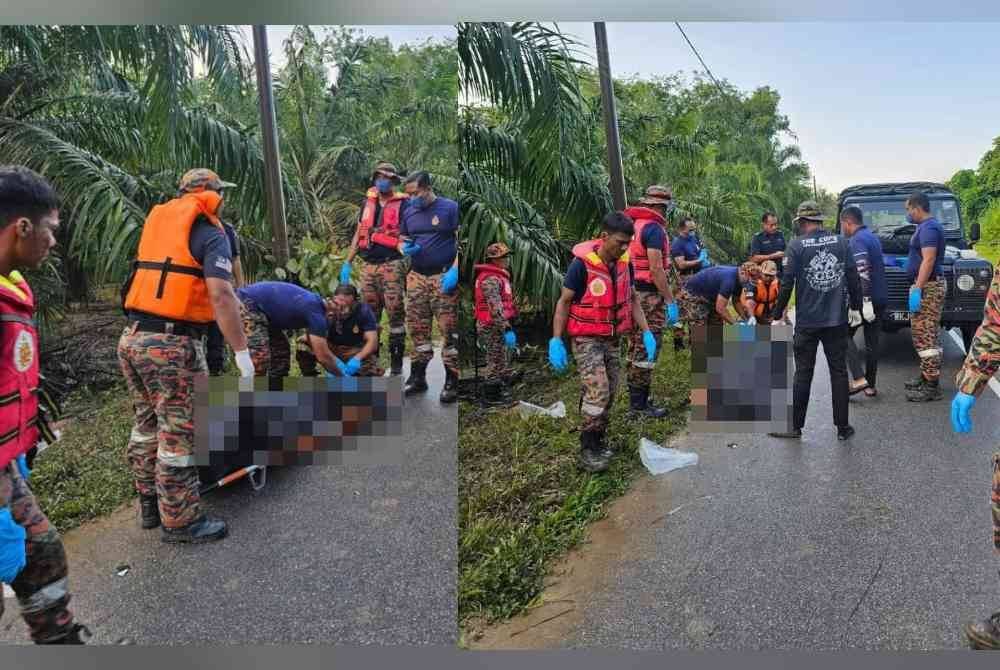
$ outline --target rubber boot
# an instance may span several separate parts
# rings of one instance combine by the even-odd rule
[[[649,389],[639,387],[629,386],[630,410],[633,414],[643,415],[653,418],[661,418],[667,415],[667,410],[650,405],[648,401]]]
[[[74,624],[73,628],[65,635],[56,639],[37,642],[36,644],[43,645],[81,645],[86,644],[85,640],[81,638],[81,631],[88,638],[92,637],[91,631],[85,626],[81,624]]]
[[[921,388],[924,384],[925,380],[922,374],[919,374],[916,378],[906,381],[904,385],[907,390],[917,390]]]
[[[600,434],[593,431],[581,431],[580,442],[581,447],[578,462],[579,467],[585,471],[593,473],[601,472],[608,469],[609,459],[601,452],[600,439]]]
[[[924,402],[940,400],[943,396],[939,384],[939,380],[930,381],[925,379],[921,387],[911,391],[907,395],[907,400],[914,402]]]
[[[403,362],[405,346],[405,338],[394,336],[390,338],[389,346],[390,356],[390,376],[398,376],[402,374]]]
[[[439,397],[440,402],[446,404],[454,403],[457,399],[458,375],[457,373],[446,369],[446,381],[443,389]]]
[[[228,529],[226,522],[219,519],[203,516],[186,526],[174,529],[165,527],[162,528],[162,541],[166,543],[202,543],[222,539],[227,535]]]
[[[485,381],[482,386],[482,404],[485,406],[500,406],[506,404],[504,396],[504,388],[501,382],[493,381]]]
[[[519,370],[512,370],[509,374],[504,377],[504,383],[511,386],[520,382],[523,378],[523,372]]]
[[[148,495],[140,495],[140,524],[142,529],[151,529],[160,525],[160,517],[158,507],[157,495],[146,496]]]
[[[411,395],[420,392],[425,392],[428,388],[425,376],[426,373],[427,363],[411,363],[411,368],[410,375],[405,384],[404,389],[404,395]]]
[[[1000,612],[996,612],[984,621],[967,624],[964,628],[965,635],[969,642],[971,648],[975,650],[1000,650]]]
[[[606,430],[603,430],[598,433],[598,437],[597,441],[599,449],[599,452],[603,458],[610,460],[614,455],[614,451],[608,444],[606,440]]]

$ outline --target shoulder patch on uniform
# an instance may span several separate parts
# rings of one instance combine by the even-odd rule
[[[440,220],[438,216],[434,215],[431,220],[432,227],[433,226],[437,226],[440,224]]]

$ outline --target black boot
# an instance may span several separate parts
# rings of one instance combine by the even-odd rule
[[[157,495],[150,496],[140,495],[140,514],[141,528],[146,529],[151,529],[160,525],[160,517],[158,508]]]
[[[924,384],[925,380],[922,374],[919,374],[916,378],[906,381],[904,385],[907,390],[917,390],[921,388]]]
[[[162,527],[162,541],[166,543],[200,543],[212,541],[224,538],[228,533],[227,523],[219,519],[203,516],[186,526],[178,528]]]
[[[595,473],[604,471],[608,469],[609,461],[609,457],[604,455],[601,450],[599,433],[591,431],[583,431],[580,436],[580,452],[578,462],[579,467],[588,472]]]
[[[768,435],[772,437],[794,439],[799,439],[802,437],[802,433],[801,429],[797,428],[793,428],[787,431],[769,432]]]
[[[65,635],[53,640],[40,641],[35,644],[42,645],[81,645],[86,644],[85,640],[81,638],[81,631],[88,638],[92,637],[92,633],[86,626],[79,624],[74,624],[70,631]]]
[[[630,411],[634,414],[642,415],[654,418],[661,418],[667,415],[667,410],[649,404],[648,398],[650,392],[648,388],[629,386],[630,406]]]
[[[481,388],[481,403],[485,406],[500,406],[506,404],[506,390],[501,382],[495,381],[485,381]]]
[[[508,375],[504,377],[504,383],[509,386],[519,383],[523,378],[523,372],[519,370],[512,370]]]
[[[614,455],[614,451],[608,444],[606,440],[606,430],[603,430],[598,433],[597,442],[599,452],[603,458],[610,460]]]
[[[458,373],[446,370],[446,381],[443,389],[439,397],[441,403],[449,404],[455,402],[457,399]]]
[[[907,400],[914,402],[924,402],[940,400],[942,396],[938,380],[931,381],[924,379],[922,385],[916,389],[911,391],[907,395]]]
[[[390,376],[398,376],[402,374],[403,362],[405,346],[405,337],[390,337],[389,349],[390,353]]]
[[[427,363],[411,363],[411,370],[410,375],[405,384],[404,389],[404,395],[411,395],[415,393],[426,391],[428,387],[425,376],[426,373]]]
[[[995,612],[987,619],[981,622],[967,624],[964,629],[965,634],[969,642],[971,648],[975,650],[1000,650],[1000,612]]]

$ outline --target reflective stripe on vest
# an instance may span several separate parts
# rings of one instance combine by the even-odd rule
[[[501,282],[501,290],[502,310],[504,319],[509,320],[516,316],[517,312],[513,299],[513,294],[508,271],[495,265],[489,264],[475,265],[476,278],[474,286],[475,310],[475,318],[482,324],[492,324],[492,313],[481,287],[481,283],[489,277],[495,277]]]
[[[393,193],[389,201],[381,207],[379,219],[377,222],[375,214],[379,200],[377,190],[371,188],[366,195],[366,200],[358,228],[358,248],[365,251],[374,244],[371,239],[372,235],[378,233],[399,239],[400,217],[402,204],[407,198],[405,194]]]

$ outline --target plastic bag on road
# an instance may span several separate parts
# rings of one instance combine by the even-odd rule
[[[533,415],[542,415],[554,418],[564,418],[566,415],[566,408],[563,401],[558,401],[546,408],[522,401],[518,402],[517,409],[521,415],[525,417]]]
[[[698,463],[698,454],[691,452],[684,452],[671,448],[665,448],[643,437],[640,442],[639,452],[642,463],[652,475],[657,475]]]

